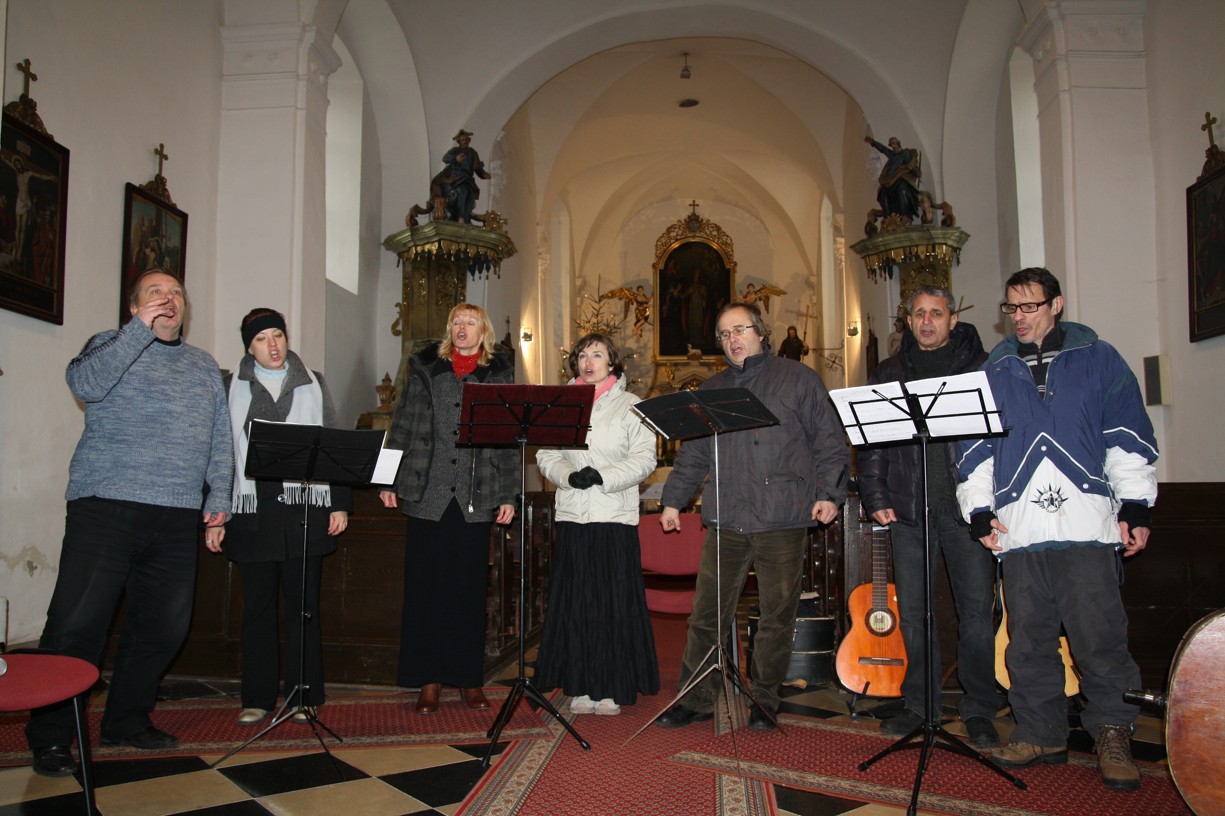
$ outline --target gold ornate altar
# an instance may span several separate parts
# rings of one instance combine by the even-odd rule
[[[736,298],[736,265],[733,239],[717,224],[698,215],[694,203],[693,212],[668,227],[656,240],[653,273],[656,323],[653,342],[654,370],[648,396],[695,389],[703,381],[727,365],[715,337],[714,323],[719,309]]]

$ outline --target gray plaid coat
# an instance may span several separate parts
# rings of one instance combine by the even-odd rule
[[[434,462],[434,418],[437,406],[439,378],[445,377],[447,387],[455,383],[455,374],[450,361],[439,357],[437,342],[410,357],[405,386],[399,400],[388,436],[387,447],[404,451],[394,488],[402,504],[420,502],[425,494]],[[519,464],[516,450],[512,448],[476,448],[468,485],[475,513],[484,515],[503,504],[514,504],[519,486]],[[496,353],[488,365],[478,366],[470,377],[480,383],[513,383],[515,371],[503,353]]]

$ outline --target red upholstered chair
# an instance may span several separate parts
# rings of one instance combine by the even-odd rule
[[[85,715],[85,695],[99,678],[98,668],[83,659],[44,653],[11,652],[0,656],[7,663],[7,669],[0,677],[0,711],[10,712],[34,709],[73,699],[79,756],[79,764],[87,814],[96,814],[96,808],[90,772],[89,746]]]
[[[641,515],[638,530],[647,606],[651,611],[688,615],[692,610],[695,586],[706,529],[698,513],[680,513],[681,531],[665,533],[660,526],[658,514]]]

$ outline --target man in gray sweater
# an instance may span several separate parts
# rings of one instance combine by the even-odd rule
[[[699,390],[742,387],[751,391],[780,422],[776,425],[720,435],[717,464],[712,436],[685,440],[663,491],[660,522],[664,530],[680,529],[680,512],[697,490],[719,473],[721,494],[716,502],[715,488],[703,492],[702,516],[708,530],[701,558],[682,669],[686,681],[704,669],[714,644],[727,633],[725,628],[734,618],[737,601],[751,565],[756,573],[761,615],[753,656],[750,691],[754,704],[748,725],[759,730],[773,730],[780,701],[779,691],[790,661],[796,608],[801,588],[807,528],[833,521],[846,495],[849,455],[841,423],[819,374],[800,363],[769,353],[769,332],[756,305],[733,302],[717,315],[716,335],[729,366],[702,383]],[[683,699],[656,720],[660,727],[675,728],[712,718],[720,686],[715,673],[708,673]]]
[[[182,340],[186,292],[177,277],[152,269],[137,278],[129,294],[130,321],[122,328],[96,334],[67,368],[66,377],[73,394],[85,404],[85,428],[70,464],[65,531],[57,580],[40,646],[48,650],[101,664],[109,624],[126,589],[127,612],[101,726],[101,742],[152,750],[174,746],[178,739],[154,727],[149,716],[155,704],[158,682],[186,638],[192,610],[200,514],[210,539],[220,539],[231,500],[233,449],[226,399],[215,358]],[[34,711],[26,731],[37,774],[62,777],[74,773],[77,765],[70,751],[74,730],[71,706],[66,703]]]

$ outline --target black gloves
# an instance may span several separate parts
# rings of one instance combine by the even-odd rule
[[[990,535],[993,531],[991,524],[997,517],[991,510],[975,512],[971,517],[970,522],[970,535],[973,539],[977,540]]]
[[[587,466],[578,471],[572,472],[568,478],[568,482],[571,487],[579,489],[586,489],[594,485],[602,485],[603,481],[599,472],[590,466]]]
[[[1119,522],[1128,524],[1131,530],[1150,527],[1150,507],[1134,502],[1125,502],[1121,504],[1117,517]]]

